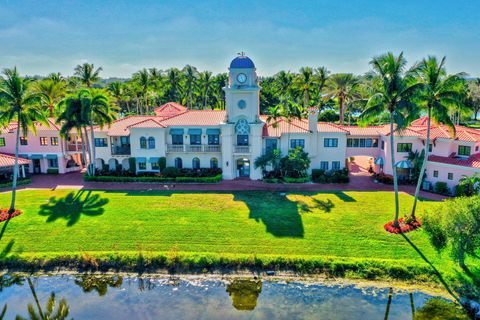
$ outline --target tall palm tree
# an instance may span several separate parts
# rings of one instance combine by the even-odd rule
[[[347,105],[355,100],[360,98],[360,95],[357,90],[359,83],[358,79],[351,74],[347,73],[341,73],[337,74],[334,74],[330,76],[327,82],[327,93],[330,98],[334,99],[338,99],[340,119],[340,124],[343,125],[344,121],[345,105]]]
[[[46,78],[46,79],[51,80],[56,83],[60,82],[64,82],[65,80],[65,78],[60,74],[62,73],[59,72],[55,73],[50,73]]]
[[[311,97],[314,90],[317,88],[318,84],[316,77],[314,76],[312,68],[308,67],[302,67],[299,74],[295,78],[293,83],[293,87],[300,93],[303,98],[303,107],[306,108],[309,106]]]
[[[370,63],[375,73],[381,80],[381,84],[375,89],[376,91],[370,98],[367,103],[366,108],[362,113],[360,118],[363,123],[367,122],[379,116],[385,112],[388,112],[390,120],[390,152],[395,195],[395,215],[393,225],[398,228],[399,207],[398,186],[398,181],[395,163],[395,147],[394,138],[395,132],[403,128],[406,124],[408,118],[416,106],[412,101],[414,93],[418,90],[419,85],[411,80],[412,76],[409,72],[405,72],[407,62],[402,53],[397,56],[390,52],[380,56],[374,57]],[[395,123],[397,127],[395,130]]]
[[[3,69],[4,78],[0,83],[0,100],[2,104],[0,111],[0,125],[6,126],[13,122],[17,122],[16,135],[15,158],[14,166],[12,188],[12,194],[11,203],[9,211],[10,214],[15,211],[15,206],[17,183],[19,169],[18,160],[20,136],[27,136],[29,131],[36,132],[35,126],[35,122],[48,123],[40,107],[40,96],[36,93],[32,92],[30,79],[21,78],[15,66],[13,69]]]
[[[176,68],[172,68],[168,70],[167,70],[165,79],[164,79],[166,86],[168,89],[167,96],[169,100],[169,101],[178,102],[180,103],[179,94],[181,87],[181,71]]]
[[[210,71],[204,71],[199,74],[199,81],[200,91],[203,98],[203,109],[207,108],[209,93],[214,83],[213,81],[212,74]]]
[[[274,90],[279,97],[279,101],[282,103],[287,99],[289,95],[292,88],[294,78],[292,74],[293,73],[287,72],[289,71],[286,72],[282,70],[283,71],[281,71],[275,75]]]
[[[317,68],[314,70],[315,76],[317,82],[318,88],[319,101],[323,100],[322,99],[322,96],[323,90],[328,80],[330,72],[326,67],[322,66],[322,67]]]
[[[196,68],[190,65],[187,65],[182,69],[184,81],[183,90],[183,98],[182,103],[186,105],[188,109],[191,109],[193,105],[194,97],[196,91],[198,72]]]
[[[152,83],[149,71],[147,69],[143,68],[143,69],[133,74],[133,81],[136,82],[141,89],[144,108],[144,112],[147,114],[149,113],[148,102],[148,93]]]
[[[115,104],[119,109],[123,110],[122,106],[124,101],[125,95],[124,85],[120,82],[117,81],[110,83],[107,89],[115,100]],[[126,111],[128,112],[130,111],[127,103],[127,106]]]
[[[33,90],[41,96],[41,100],[42,106],[48,110],[49,117],[54,117],[55,113],[55,109],[60,101],[64,98],[66,91],[66,83],[62,81],[59,81],[48,79],[34,83]]]
[[[96,82],[100,79],[99,74],[102,70],[101,66],[100,68],[95,69],[93,64],[85,63],[81,65],[77,65],[74,70],[74,75],[78,78],[80,82],[88,88],[91,88],[92,84]]]
[[[461,108],[466,95],[466,86],[463,78],[464,74],[447,75],[445,67],[446,58],[444,56],[439,62],[435,56],[431,56],[422,60],[417,69],[418,79],[422,86],[418,96],[418,105],[427,111],[427,126],[426,143],[424,149],[424,156],[417,183],[414,201],[411,213],[412,220],[416,218],[415,213],[418,199],[429,155],[430,137],[430,130],[432,119],[435,124],[444,124],[449,128],[453,136],[455,135],[455,127],[449,115],[449,109],[453,107],[456,108]]]
[[[216,104],[218,108],[224,110],[225,108],[225,93],[223,89],[227,84],[228,82],[228,76],[226,73],[222,73],[217,75],[214,77],[214,90],[213,94],[216,100]]]

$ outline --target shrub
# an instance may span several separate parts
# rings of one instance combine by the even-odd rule
[[[447,194],[449,193],[449,189],[448,186],[446,182],[442,182],[438,181],[440,182],[436,182],[434,188],[435,193],[442,194]]]
[[[161,172],[166,168],[166,158],[164,157],[160,157],[159,162],[159,168]]]
[[[33,181],[29,178],[25,178],[27,179],[21,179],[17,180],[17,186],[21,185],[25,185],[33,183],[31,182]],[[0,188],[5,188],[13,186],[11,181],[8,182],[6,182],[0,183]]]
[[[84,175],[84,181],[110,182],[134,182],[157,183],[171,182],[188,183],[216,183],[222,181],[222,174],[217,175],[209,177],[166,177],[157,175],[139,176],[92,176]]]
[[[262,181],[266,183],[280,183],[280,179],[276,178],[264,178]]]
[[[333,171],[327,171],[320,169],[313,169],[312,172],[312,180],[317,183],[348,183],[349,181],[348,171],[345,167],[344,169]]]
[[[321,169],[312,169],[312,180],[315,182],[320,179],[325,175],[325,171]]]
[[[47,174],[57,174],[59,173],[59,169],[53,168],[48,168],[47,170]]]
[[[305,183],[310,181],[309,177],[292,178],[288,177],[284,177],[283,180],[286,183]]]
[[[167,167],[162,171],[162,175],[166,177],[176,177],[180,175],[180,170],[178,168],[174,167]]]
[[[381,183],[392,185],[394,183],[392,175],[388,175],[382,172],[382,173],[377,174],[374,176],[377,181]]]

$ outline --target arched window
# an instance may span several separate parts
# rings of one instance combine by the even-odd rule
[[[149,137],[148,140],[148,149],[155,149],[155,138],[153,137]]]
[[[216,158],[211,158],[210,161],[210,168],[215,169],[219,168],[218,167],[218,159]]]
[[[192,168],[195,169],[200,169],[200,159],[196,157],[194,159],[193,157],[192,164]]]
[[[177,169],[181,169],[183,167],[182,163],[182,159],[178,157],[176,158],[175,159],[175,166]]]
[[[147,147],[147,141],[145,137],[141,137],[140,140],[140,148],[142,149],[146,149]]]

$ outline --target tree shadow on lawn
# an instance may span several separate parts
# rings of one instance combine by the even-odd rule
[[[249,210],[249,218],[257,221],[261,221],[266,227],[266,231],[277,237],[304,238],[304,229],[302,219],[299,212],[298,203],[290,200],[285,196],[280,195],[278,192],[273,192],[265,193],[263,198],[258,198],[258,193],[252,192],[234,192],[234,200],[244,202],[247,206]]]
[[[39,215],[46,216],[48,217],[46,222],[53,222],[59,219],[63,219],[67,220],[67,226],[70,227],[79,221],[81,215],[94,216],[102,215],[106,209],[103,208],[110,200],[105,198],[102,199],[99,194],[92,195],[92,191],[87,191],[81,190],[77,192],[71,192],[66,196],[62,198],[51,197],[48,203],[41,205],[40,208]]]
[[[312,208],[318,209],[326,213],[329,213],[335,206],[335,205],[329,198],[325,201],[311,197],[310,196],[312,203],[313,201],[313,207],[304,202],[300,201],[299,200],[298,204],[303,212],[312,212]]]

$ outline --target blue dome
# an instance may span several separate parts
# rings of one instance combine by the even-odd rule
[[[232,61],[230,65],[230,68],[255,68],[255,66],[252,60],[246,56],[239,56],[232,60]]]

